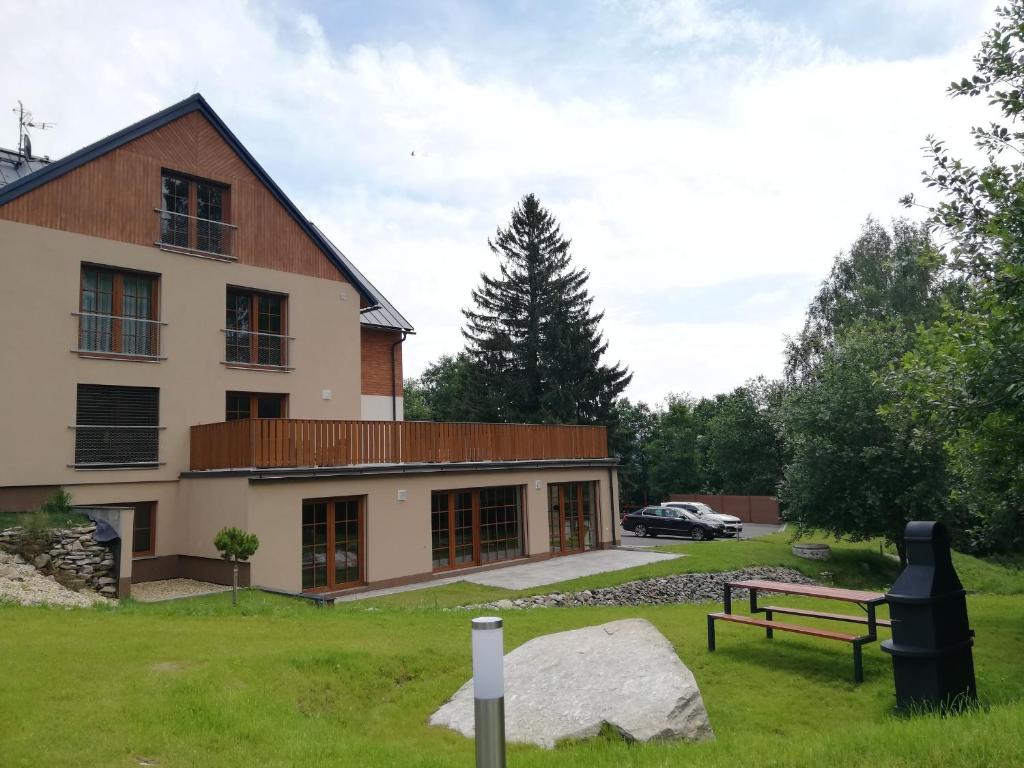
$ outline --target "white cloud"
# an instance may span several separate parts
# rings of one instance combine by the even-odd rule
[[[736,307],[758,301],[765,312],[758,323],[734,322],[733,307],[722,306],[722,323],[657,325],[636,322],[633,310],[642,302],[672,303],[680,291],[762,276],[793,275],[809,286],[825,275],[835,253],[851,243],[866,215],[899,216],[898,196],[919,189],[920,147],[927,132],[965,138],[973,105],[949,102],[942,88],[969,68],[973,44],[936,57],[863,61],[823,45],[806,29],[765,22],[751,11],[727,11],[693,0],[641,4],[620,48],[638,78],[635,96],[613,95],[598,83],[567,98],[546,93],[543,73],[523,69],[514,80],[460,64],[466,57],[419,39],[385,47],[371,40],[346,48],[334,47],[327,32],[312,15],[244,3],[102,4],[25,3],[4,9],[10,29],[45,29],[45,34],[10,37],[0,105],[20,99],[59,128],[35,139],[37,149],[63,155],[199,89],[282,186],[416,325],[419,333],[406,347],[406,372],[414,375],[430,360],[460,347],[460,313],[481,270],[494,270],[486,241],[522,194],[533,190],[558,217],[579,261],[590,270],[598,306],[607,308],[605,327],[611,353],[635,370],[630,396],[655,401],[671,390],[707,394],[731,388],[756,374],[779,374],[783,335],[799,329],[804,303],[782,304],[770,294],[734,297]]]

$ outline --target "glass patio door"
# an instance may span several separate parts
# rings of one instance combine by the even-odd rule
[[[303,503],[302,518],[302,590],[307,591],[320,591],[358,586],[363,581],[362,506],[360,499],[309,500]]]
[[[485,488],[433,492],[431,504],[432,568],[436,571],[512,559],[522,556],[524,551],[523,528],[521,521],[521,488],[516,486],[499,486]]]
[[[548,486],[549,504],[549,533],[550,551],[562,554],[581,551],[595,546],[593,519],[595,495],[592,482],[552,484]]]
[[[474,492],[466,491],[432,493],[432,534],[433,568],[436,570],[477,563],[475,533],[478,527],[474,523]]]

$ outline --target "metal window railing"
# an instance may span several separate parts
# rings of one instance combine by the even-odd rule
[[[159,464],[159,433],[164,427],[156,426],[87,425],[71,425],[70,428],[75,431],[75,456],[73,467],[108,467],[155,466]]]
[[[232,364],[270,367],[290,370],[290,343],[294,338],[286,335],[231,329],[221,329],[225,336],[225,364]]]
[[[159,219],[159,237],[156,245],[175,248],[206,255],[232,258],[234,251],[234,234],[238,227],[225,222],[201,218],[156,208]]]
[[[152,359],[161,359],[161,327],[167,324],[157,320],[89,312],[73,312],[72,315],[78,318],[78,344],[74,351],[83,354],[110,354],[129,357]]]

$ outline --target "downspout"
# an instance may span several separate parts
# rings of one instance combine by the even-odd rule
[[[396,347],[404,342],[408,336],[408,332],[403,329],[401,338],[391,345],[391,369],[392,391],[392,420],[397,422],[397,395],[396,368]]]
[[[617,528],[619,524],[618,516],[616,509],[614,490],[614,486],[613,467],[608,466],[609,488],[610,510],[612,519],[611,524],[612,537],[611,541],[612,547],[617,546],[616,535]]]

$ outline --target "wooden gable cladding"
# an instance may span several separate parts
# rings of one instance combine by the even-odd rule
[[[190,112],[0,206],[0,218],[4,219],[151,247],[158,238],[159,222],[154,209],[161,208],[161,172],[165,169],[225,184],[230,187],[230,222],[238,227],[234,239],[233,253],[239,263],[344,282],[342,274],[200,112]]]
[[[392,396],[396,391],[400,396],[403,391],[402,366],[402,348],[400,343],[395,350],[395,372],[392,380],[392,345],[402,340],[401,332],[373,329],[362,327],[361,332],[361,393],[365,395],[375,395]]]

